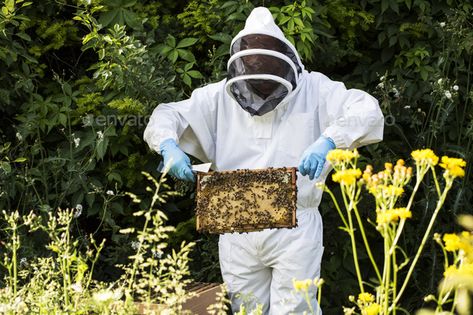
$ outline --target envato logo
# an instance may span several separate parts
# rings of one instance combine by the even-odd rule
[[[332,125],[331,121],[335,121],[335,125],[344,128],[353,128],[362,126],[363,127],[367,127],[365,126],[372,127],[380,126],[383,124],[387,126],[391,126],[395,125],[395,117],[392,115],[386,115],[383,120],[378,118],[372,117],[365,118],[361,117],[346,117],[337,119],[335,118],[331,119],[330,116],[328,120],[328,125],[325,126],[326,128]]]
[[[96,115],[88,114],[82,118],[82,123],[84,127],[91,126],[110,126],[108,125],[121,126],[146,127],[152,118],[150,115],[112,115],[114,114],[106,115]],[[335,121],[335,125],[345,128],[351,128],[361,126],[368,126],[372,127],[381,125],[383,122],[379,119],[371,117],[366,119],[361,117],[347,117],[349,118],[328,119],[328,125],[324,127],[326,128],[331,125],[330,121]],[[395,117],[392,115],[386,115],[384,118],[384,125],[389,126],[395,125]]]
[[[87,114],[86,116],[82,117],[82,121],[83,127],[94,126],[107,126],[111,125],[118,126],[122,126],[145,127],[149,123],[151,115],[112,115],[114,114],[106,115],[97,115]]]

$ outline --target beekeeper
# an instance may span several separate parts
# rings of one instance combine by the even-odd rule
[[[354,89],[347,90],[342,82],[333,81],[321,73],[306,71],[294,46],[288,41],[275,23],[269,10],[259,6],[252,11],[243,30],[236,35],[231,44],[227,79],[195,89],[189,99],[157,106],[144,133],[144,138],[151,148],[162,155],[165,164],[170,163],[170,173],[178,178],[193,181],[194,177],[187,153],[204,162],[211,162],[215,171],[298,166],[297,229],[267,229],[259,232],[222,234],[219,240],[219,257],[223,278],[228,287],[234,313],[244,302],[249,310],[257,304],[262,304],[264,314],[301,313],[309,309],[302,296],[293,293],[292,280],[319,277],[321,260],[324,249],[322,241],[322,220],[318,210],[322,192],[314,186],[315,181],[324,181],[329,169],[325,162],[326,153],[333,148],[354,148],[383,140],[383,117],[376,99],[362,91]],[[313,289],[311,299],[313,308],[318,307]]]

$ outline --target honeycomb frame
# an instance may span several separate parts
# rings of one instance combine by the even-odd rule
[[[296,168],[272,168],[251,170],[247,169],[240,170],[202,173],[197,173],[196,206],[196,229],[201,232],[218,233],[258,231],[269,228],[293,228],[297,226],[296,213],[297,191],[296,181],[297,179]]]

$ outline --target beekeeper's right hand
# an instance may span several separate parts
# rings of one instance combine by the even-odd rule
[[[180,149],[174,139],[168,139],[163,141],[160,145],[160,153],[163,158],[163,162],[166,168],[170,168],[169,169],[168,173],[178,179],[182,180],[191,181],[195,181],[193,173],[191,169],[191,163],[189,157]]]

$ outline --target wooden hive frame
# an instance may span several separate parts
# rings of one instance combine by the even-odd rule
[[[268,228],[292,228],[296,226],[296,204],[297,192],[295,168],[270,168],[266,169],[226,171],[202,173],[197,173],[196,214],[196,230],[214,233],[241,232],[257,231]]]

